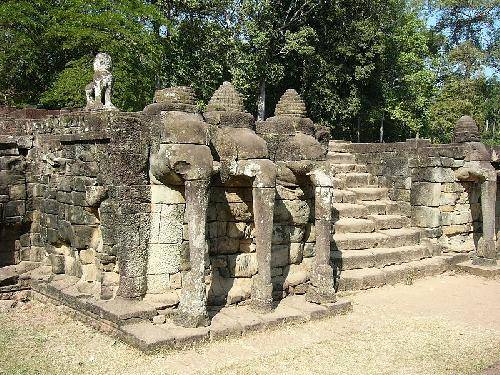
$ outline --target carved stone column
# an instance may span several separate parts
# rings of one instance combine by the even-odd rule
[[[310,302],[321,304],[322,303],[332,303],[336,301],[336,295],[334,287],[334,280],[333,269],[330,263],[331,228],[332,224],[331,218],[332,202],[332,186],[315,186],[315,219],[316,241],[314,264],[310,280],[311,284],[306,294],[306,299]]]
[[[206,236],[206,216],[208,204],[208,191],[210,180],[202,180],[186,181],[185,185],[186,207],[186,213],[188,220],[190,269],[184,277],[178,313],[173,317],[176,323],[185,327],[194,327],[205,326],[209,324],[209,320],[206,307],[205,264],[205,257],[207,253]]]
[[[481,200],[482,220],[483,232],[478,244],[477,253],[477,258],[473,259],[473,263],[480,264],[488,264],[493,265],[497,264],[496,257],[495,232],[495,208],[497,184],[496,180],[486,180],[481,183]]]
[[[454,130],[454,142],[458,143],[462,143],[465,150],[465,163],[463,167],[458,169],[455,173],[458,180],[475,182],[480,184],[481,194],[482,228],[482,236],[479,240],[475,255],[471,262],[476,265],[497,265],[497,256],[495,240],[495,229],[497,177],[496,171],[491,164],[491,156],[484,144],[480,143],[480,134],[477,126],[474,120],[468,116],[463,116],[458,121]]]
[[[252,293],[252,307],[260,311],[268,311],[272,309],[272,304],[273,300],[272,295],[273,288],[271,280],[271,250],[273,226],[273,216],[275,197],[275,188],[263,187],[253,187],[253,205],[256,240],[256,250],[258,266],[258,274],[253,278]]]

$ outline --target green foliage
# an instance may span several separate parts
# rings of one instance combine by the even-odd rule
[[[49,22],[48,12],[52,4],[47,0],[26,1],[20,0],[9,0],[0,2],[0,104],[23,105],[36,103],[38,96],[50,83],[50,74],[45,63],[48,57],[49,44],[43,37],[44,26]]]
[[[64,70],[57,74],[50,87],[41,95],[40,102],[43,107],[52,108],[58,108],[69,107],[71,108],[84,107],[86,103],[82,88],[86,86],[92,79],[93,72],[92,68],[93,60],[93,56],[89,55],[76,60],[73,60],[69,62]]]
[[[453,128],[457,118],[463,115],[470,115],[475,119],[483,133],[484,137],[495,139],[497,135],[491,130],[497,126],[500,119],[498,82],[494,75],[488,78],[484,75],[484,67],[488,66],[491,72],[495,70],[498,59],[498,17],[500,13],[500,7],[498,2],[490,0],[477,0],[473,1],[457,0],[439,0],[434,2],[434,6],[439,15],[435,30],[443,35],[441,59],[438,68],[440,85],[439,90],[430,109],[430,116],[431,126],[429,130],[429,136],[435,141],[446,142],[450,141]]]

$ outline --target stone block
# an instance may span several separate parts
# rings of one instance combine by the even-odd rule
[[[443,212],[442,215],[442,225],[457,225],[471,223],[472,221],[472,216],[471,212],[467,211],[461,211],[457,212]]]
[[[147,292],[153,294],[160,294],[165,293],[170,290],[170,279],[169,274],[147,274]]]
[[[52,254],[50,254],[49,257],[52,268],[52,272],[55,274],[63,274],[65,271],[65,259],[64,255]]]
[[[151,203],[156,204],[185,204],[185,199],[183,193],[180,188],[178,189],[171,187],[163,185],[151,185]]]
[[[239,251],[243,253],[254,253],[256,250],[256,245],[254,241],[249,239],[248,240],[244,240],[240,241],[240,244]]]
[[[181,244],[150,244],[148,253],[147,270],[148,274],[170,274],[178,272],[180,267],[180,260]]]
[[[305,224],[309,221],[310,215],[310,210],[309,206],[306,201],[292,200],[278,200],[275,202],[274,213],[274,223],[286,223]]]
[[[76,206],[67,206],[68,221],[73,224],[84,225],[92,225],[100,223],[95,214],[92,213],[82,207]]]
[[[392,200],[396,201],[400,201],[409,202],[410,200],[410,191],[405,189],[393,189],[389,192],[389,196]]]
[[[451,205],[451,206],[455,205],[458,200],[460,196],[459,194],[455,193],[443,193],[441,194],[440,205],[442,206]]]
[[[227,203],[229,204],[219,203],[217,205],[217,219],[220,221],[247,222],[251,222],[253,219],[252,207],[250,203],[244,202],[240,203]]]
[[[24,184],[19,184],[21,185],[16,185],[10,186],[9,191],[9,195],[11,200],[24,200],[26,197],[26,189]]]
[[[455,176],[451,168],[430,167],[432,168],[416,168],[412,170],[412,181],[434,182],[451,183],[455,182]]]
[[[433,228],[441,226],[441,213],[439,208],[428,207],[424,206],[412,206],[412,218],[413,224],[419,227],[428,228]]]
[[[301,242],[304,237],[305,231],[303,227],[296,226],[284,225],[277,224],[273,226],[273,233],[272,244],[281,244],[293,242]]]
[[[303,190],[299,187],[293,188],[289,188],[278,184],[276,187],[276,199],[279,200],[301,200],[302,197],[303,199],[304,194]]]
[[[410,201],[412,205],[419,205],[423,206],[436,207],[440,205],[441,188],[441,184],[439,183],[417,182],[413,182],[411,190],[411,197]]]
[[[182,275],[179,271],[178,273],[172,274],[170,276],[170,287],[173,289],[181,289],[182,285]]]
[[[305,242],[307,243],[304,243],[303,253],[303,257],[306,258],[314,257],[315,253],[315,243],[309,242]]]
[[[250,277],[257,274],[258,268],[257,258],[255,253],[248,253],[244,254],[232,255],[228,257],[229,261],[229,269],[233,277]]]
[[[167,244],[174,244],[182,242],[183,235],[184,205],[162,205],[159,224],[158,235],[157,237],[158,243]],[[156,227],[157,219],[153,217],[151,221]]]
[[[71,240],[71,245],[78,249],[84,249],[88,247],[92,240],[95,231],[95,227],[84,225],[73,225],[72,227],[74,232],[74,236]]]
[[[442,186],[441,190],[444,192],[449,193],[460,193],[464,191],[464,186],[461,184],[457,182],[452,182],[454,183],[443,183]]]
[[[96,257],[96,253],[94,249],[84,249],[79,252],[79,257],[82,264],[91,264],[95,263]]]
[[[289,244],[290,248],[289,255],[290,263],[294,264],[298,264],[302,262],[304,250],[304,243],[299,243],[293,242]]]
[[[290,253],[289,247],[286,245],[276,245],[278,246],[273,246],[271,254],[271,263],[272,267],[281,267],[286,266],[290,264],[290,256],[289,251]]]
[[[226,231],[226,235],[231,238],[243,239],[244,238],[249,238],[250,231],[250,227],[247,223],[241,222],[228,222],[227,224]]]
[[[238,252],[240,247],[240,241],[237,239],[225,237],[221,238],[218,238],[213,244],[212,249],[218,254],[234,254]]]
[[[471,232],[472,228],[471,224],[465,224],[463,225],[455,225],[443,226],[443,234],[447,236],[452,236],[454,235],[467,233]]]
[[[82,270],[81,263],[77,260],[74,258],[70,256],[65,256],[65,258],[64,265],[65,269],[64,273],[69,276],[74,276],[80,278],[82,275]]]
[[[8,202],[4,204],[3,213],[5,218],[13,217],[22,216],[24,215],[26,211],[25,202],[21,200],[16,200],[18,201],[8,201]]]
[[[73,191],[75,192],[71,192],[71,204],[78,206],[84,207],[85,206],[90,206],[92,205],[88,205],[87,200],[86,193]]]
[[[146,276],[128,277],[120,274],[120,282],[117,294],[122,297],[132,299],[136,298],[141,297],[145,294],[146,290]]]

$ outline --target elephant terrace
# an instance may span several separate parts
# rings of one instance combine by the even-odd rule
[[[350,302],[337,297],[338,291],[359,290],[400,283],[457,269],[483,275],[498,275],[497,224],[497,151],[478,142],[477,126],[472,118],[462,117],[455,128],[455,144],[433,144],[421,138],[399,143],[367,144],[330,140],[328,130],[308,119],[306,107],[296,90],[287,90],[276,106],[275,116],[258,122],[245,110],[242,98],[230,82],[225,82],[214,94],[203,113],[198,112],[195,95],[189,87],[175,87],[156,91],[154,102],[138,113],[119,112],[111,103],[112,80],[109,56],[99,56],[93,82],[87,87],[88,107],[78,111],[2,110],[0,120],[0,297],[6,298],[28,289],[34,298],[64,306],[69,314],[146,351],[160,347],[178,347],[278,325],[350,312]]]

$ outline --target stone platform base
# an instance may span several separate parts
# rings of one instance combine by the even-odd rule
[[[0,268],[0,299],[12,299],[15,294],[21,291],[25,291],[31,289],[31,272],[39,267],[40,263],[24,261],[16,265],[6,266]]]
[[[245,306],[214,308],[209,310],[212,324],[208,327],[196,328],[185,328],[174,325],[169,316],[160,317],[154,305],[143,301],[122,299],[118,298],[109,301],[97,300],[90,296],[86,296],[78,292],[75,286],[76,278],[68,277],[61,277],[53,281],[32,281],[33,298],[41,301],[60,305],[64,311],[73,317],[88,324],[97,329],[115,337],[143,351],[151,351],[161,348],[183,348],[205,342],[224,338],[230,336],[239,336],[248,332],[259,331],[291,323],[298,323],[346,313],[352,310],[351,302],[345,301],[338,301],[331,304],[319,305],[306,302],[304,296],[300,295],[290,296],[277,303],[275,308],[271,313],[263,314],[258,313]]]
[[[493,266],[483,265],[474,265],[470,260],[466,262],[460,263],[456,265],[456,271],[467,273],[478,276],[490,278],[500,277],[500,265]]]

